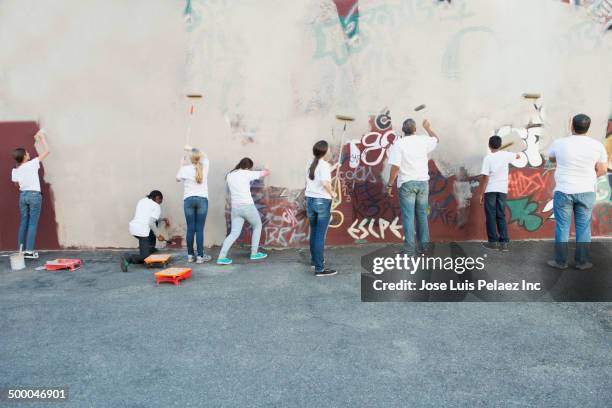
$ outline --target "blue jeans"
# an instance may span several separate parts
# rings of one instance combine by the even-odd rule
[[[208,208],[208,199],[203,197],[191,196],[184,199],[184,209],[187,226],[187,238],[186,236],[188,254],[194,256],[194,251],[193,247],[194,239],[194,234],[196,239],[197,252],[197,256],[203,256],[204,229]]]
[[[507,194],[495,192],[484,193],[484,203],[487,235],[489,243],[501,242],[505,243],[509,241],[505,212]]]
[[[22,191],[19,196],[20,218],[18,237],[18,246],[22,246],[25,251],[31,251],[33,250],[36,237],[38,221],[40,216],[42,201],[42,196],[40,192],[36,191]]]
[[[326,235],[331,216],[331,207],[332,199],[306,197],[307,211],[307,215],[310,225],[310,245],[311,261],[315,268],[315,272],[320,272],[324,270],[324,248]]]
[[[409,181],[402,184],[399,189],[399,198],[403,224],[404,236],[404,251],[409,255],[414,255],[417,250],[424,251],[429,241],[429,233],[427,215],[429,188],[429,183],[426,181]],[[415,238],[414,234],[415,226],[415,214],[416,216],[416,226],[417,240],[420,247],[419,249],[415,243]]]
[[[591,227],[592,211],[596,197],[594,192],[571,194],[566,194],[555,190],[553,203],[555,222],[555,261],[560,264],[567,265],[568,245],[570,229],[573,213],[574,217],[577,244],[576,246],[575,261],[578,266],[588,262],[588,249],[591,238]]]

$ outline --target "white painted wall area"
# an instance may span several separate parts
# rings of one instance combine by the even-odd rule
[[[173,180],[186,141],[204,150],[211,160],[209,210],[206,228],[206,245],[218,244],[224,239],[225,174],[241,157],[251,156],[258,165],[267,164],[272,172],[267,184],[299,189],[312,142],[341,132],[334,115],[342,112],[358,119],[349,129],[349,138],[358,138],[367,131],[367,116],[388,107],[397,129],[405,117],[429,118],[443,140],[433,159],[448,172],[465,165],[471,173],[476,172],[492,131],[505,125],[524,126],[532,114],[531,104],[520,97],[525,91],[543,94],[545,130],[541,147],[568,132],[568,121],[573,113],[584,112],[593,118],[591,136],[603,140],[610,107],[611,38],[584,8],[571,7],[555,0],[456,0],[450,5],[432,0],[360,0],[360,43],[349,55],[332,0],[301,0],[193,0],[191,22],[184,19],[184,2],[165,0],[57,0],[5,0],[0,3],[0,120],[38,119],[47,130],[52,153],[46,164],[47,181],[53,186],[60,242],[67,246],[133,246],[127,227],[137,200],[155,187],[165,193],[164,212],[173,222],[176,234],[184,229],[181,186]],[[203,93],[193,118],[191,140],[187,140],[188,104],[183,95],[192,92]],[[415,114],[412,109],[423,102],[427,110]]]

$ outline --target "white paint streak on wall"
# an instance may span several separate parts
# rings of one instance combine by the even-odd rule
[[[351,55],[345,53],[343,34],[332,1],[293,0],[290,6],[278,0],[195,0],[193,24],[188,31],[182,13],[184,4],[175,1],[133,0],[52,1],[6,0],[0,3],[0,120],[43,118],[53,152],[46,165],[48,179],[54,188],[61,244],[83,246],[130,246],[135,243],[126,230],[136,200],[155,187],[165,193],[164,210],[181,232],[183,227],[181,187],[173,179],[185,139],[187,106],[182,94],[199,91],[205,96],[196,108],[191,144],[201,147],[210,157],[210,210],[206,228],[206,244],[221,243],[225,233],[224,207],[225,203],[224,175],[242,156],[251,156],[258,165],[268,164],[273,174],[266,183],[296,189],[303,184],[304,167],[314,140],[329,138],[333,127],[337,145],[342,125],[333,119],[337,112],[356,116],[345,138],[359,140],[367,130],[367,116],[388,107],[397,130],[405,117],[430,118],[443,141],[433,157],[444,170],[464,166],[474,174],[486,149],[486,141],[494,129],[507,125],[524,128],[532,113],[531,104],[520,98],[523,92],[542,92],[547,112],[541,148],[567,132],[567,122],[572,113],[584,112],[593,116],[592,136],[602,139],[609,112],[609,78],[610,35],[605,35],[584,9],[575,8],[550,0],[457,0],[450,6],[422,0],[360,0],[360,42]],[[416,113],[411,109],[424,102],[428,109]],[[243,144],[245,131],[254,142]]]

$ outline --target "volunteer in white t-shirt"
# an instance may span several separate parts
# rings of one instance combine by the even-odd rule
[[[251,251],[250,260],[257,260],[266,258],[267,254],[258,251],[262,227],[261,219],[258,211],[254,203],[251,193],[251,182],[268,175],[269,171],[265,168],[261,171],[253,171],[253,161],[249,158],[245,156],[226,177],[231,199],[231,231],[224,241],[217,262],[220,265],[228,265],[233,262],[227,255],[232,245],[240,235],[245,221],[246,221],[252,226],[251,245]]]
[[[556,164],[555,177],[556,184],[554,194],[553,207],[555,222],[555,259],[548,261],[548,265],[560,269],[567,269],[567,255],[571,221],[574,215],[576,238],[575,268],[582,270],[591,268],[592,264],[588,258],[588,249],[591,238],[591,230],[592,210],[595,203],[595,186],[597,177],[606,175],[607,155],[603,144],[587,136],[591,121],[587,115],[579,114],[572,118],[572,135],[554,141],[548,152],[549,160]]]
[[[428,156],[437,146],[439,142],[438,136],[431,128],[428,120],[423,120],[423,127],[428,135],[416,135],[416,122],[412,119],[406,119],[403,124],[402,129],[404,137],[395,141],[389,151],[389,158],[388,162],[391,166],[389,182],[387,186],[387,194],[392,197],[392,190],[396,177],[402,216],[404,237],[404,252],[410,256],[414,256],[417,252],[422,253],[426,252],[429,241],[429,232],[427,216],[429,189]],[[415,243],[415,216],[416,214],[416,224],[417,242]]]
[[[331,178],[332,167],[326,159],[329,152],[329,146],[326,141],[322,140],[314,144],[313,149],[313,158],[308,165],[308,169],[306,175],[306,186],[305,191],[307,215],[309,220],[310,228],[310,243],[311,263],[315,270],[315,276],[329,276],[334,275],[338,272],[332,269],[325,268],[324,249],[326,235],[331,217],[331,213],[332,199],[336,198],[336,194],[333,190],[331,184],[332,176]]]
[[[165,238],[158,228],[158,221],[164,221],[168,223],[167,219],[160,219],[161,211],[161,204],[163,201],[163,196],[161,192],[157,190],[153,190],[148,196],[139,200],[136,206],[134,217],[129,224],[129,233],[139,240],[139,254],[123,254],[120,261],[120,267],[123,272],[127,272],[129,264],[142,264],[148,256],[157,251],[155,247],[156,243],[156,238],[163,242]]]
[[[41,162],[48,156],[49,150],[45,135],[41,129],[35,134],[34,138],[40,142],[43,150],[36,158],[31,159],[29,154],[25,148],[17,148],[13,151],[12,156],[16,162],[16,166],[12,171],[10,179],[18,185],[20,192],[19,199],[20,217],[20,221],[18,233],[18,247],[25,250],[24,256],[27,258],[38,259],[38,253],[34,251],[34,247],[42,203],[41,189],[38,171],[39,171]]]
[[[187,262],[194,262],[194,236],[195,236],[197,255],[196,262],[201,263],[209,261],[212,258],[208,255],[204,254],[204,229],[208,208],[208,187],[207,183],[209,167],[209,160],[197,149],[191,149],[189,159],[191,163],[187,164],[183,160],[176,176],[176,181],[183,182],[184,188],[183,200],[185,217],[187,226],[186,239],[188,253]]]
[[[500,150],[502,143],[502,137],[495,135],[490,138],[488,143],[490,152],[483,160],[481,172],[482,177],[483,193],[480,198],[480,203],[484,204],[488,242],[482,245],[489,249],[499,249],[503,251],[509,251],[509,240],[505,212],[508,189],[509,166],[512,161],[520,157],[515,153]]]

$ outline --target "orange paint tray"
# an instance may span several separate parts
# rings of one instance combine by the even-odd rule
[[[144,261],[145,265],[148,267],[154,266],[155,265],[160,264],[165,267],[171,259],[171,255],[167,254],[155,254],[148,256]]]
[[[179,285],[179,281],[187,279],[191,277],[192,272],[191,268],[168,268],[161,271],[155,273],[156,281],[158,285],[162,282],[168,282],[173,283],[177,286]]]
[[[56,259],[45,262],[45,269],[51,271],[66,269],[68,269],[72,272],[80,268],[83,264],[81,260],[75,259]]]

